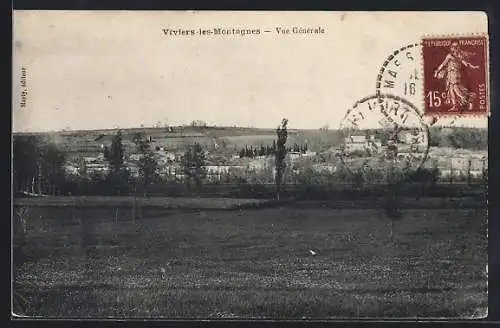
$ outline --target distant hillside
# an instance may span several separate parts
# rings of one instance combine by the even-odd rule
[[[276,133],[274,129],[270,129],[235,127],[207,127],[175,126],[173,127],[120,129],[124,143],[131,142],[136,133],[141,132],[158,144],[173,148],[182,147],[189,143],[199,142],[208,146],[216,145],[226,147],[239,149],[246,146],[270,145],[276,138]],[[66,149],[74,148],[77,152],[81,147],[96,148],[102,143],[107,143],[117,133],[118,129],[101,129],[99,130],[81,130],[33,133],[14,133],[14,136],[29,135],[37,136],[43,139],[50,140]],[[288,144],[308,144],[310,150],[319,150],[339,143],[338,133],[334,130],[326,132],[317,130],[303,130],[289,129]]]
[[[200,143],[207,147],[219,147],[239,150],[246,146],[271,145],[276,138],[275,129],[248,128],[242,127],[206,127],[184,126],[152,128],[154,127],[121,129],[124,144],[130,145],[135,134],[141,132],[158,145],[174,150],[184,149],[187,145],[196,142]],[[99,130],[83,130],[33,133],[14,133],[14,136],[28,135],[37,136],[42,139],[56,143],[67,151],[74,152],[86,151],[95,152],[100,151],[100,145],[109,143],[113,135],[117,133],[118,129],[101,129]],[[450,128],[430,127],[430,145],[437,147],[450,147],[472,149],[487,149],[488,143],[488,129],[478,128],[448,127]],[[332,130],[324,131],[308,129],[290,129],[288,139],[288,145],[298,144],[302,145],[307,144],[310,151],[319,151],[338,146],[341,142],[341,137],[338,130]]]
[[[66,137],[69,136],[82,136],[84,137],[106,135],[115,135],[120,130],[123,136],[132,136],[137,133],[141,132],[151,136],[160,135],[164,135],[170,133],[182,133],[186,134],[195,133],[205,133],[220,137],[227,136],[253,135],[257,134],[260,135],[273,134],[276,132],[272,129],[247,128],[241,127],[203,127],[181,126],[173,126],[171,127],[155,127],[112,129],[80,130],[70,130],[47,132],[18,132],[13,135],[30,135],[39,136],[54,135]],[[289,133],[294,134],[293,129]]]

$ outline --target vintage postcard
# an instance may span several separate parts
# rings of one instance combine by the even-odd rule
[[[13,11],[13,249],[12,318],[127,318],[242,320],[326,320],[344,318],[380,318],[385,319],[484,318],[488,316],[487,255],[488,125],[490,106],[488,17],[484,12],[383,12],[79,11]]]

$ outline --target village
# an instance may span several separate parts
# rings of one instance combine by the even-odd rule
[[[214,138],[202,133],[191,132],[187,133],[176,133],[170,130],[163,133],[153,133],[146,136],[149,144],[154,153],[157,164],[156,173],[166,182],[180,182],[184,179],[182,160],[186,147],[194,143],[200,144],[204,148],[206,181],[214,183],[230,182],[232,177],[243,177],[250,180],[259,176],[261,183],[273,183],[275,171],[274,157],[270,155],[262,155],[257,151],[251,156],[242,156],[241,149],[219,138]],[[387,152],[387,145],[383,145],[381,140],[374,135],[355,135],[344,138],[340,145],[318,150],[305,150],[306,146],[291,147],[286,157],[288,176],[299,175],[306,167],[317,173],[335,173],[344,165],[340,158],[342,154],[347,157],[352,156],[371,157],[380,156]],[[473,177],[481,177],[487,168],[487,152],[485,151],[439,147],[430,147],[423,167],[439,169],[441,181],[463,178],[469,175]],[[76,146],[74,140],[65,151],[74,155],[66,157],[65,171],[68,176],[93,175],[105,175],[110,171],[109,164],[104,156],[104,148],[111,143],[112,135],[100,135],[94,138],[80,138]],[[123,143],[125,150],[124,165],[132,177],[140,177],[139,162],[141,155],[136,152],[134,144],[130,138],[124,137]],[[410,152],[406,143],[398,146],[398,156],[403,156]],[[261,147],[269,147],[270,141],[266,140],[255,146],[256,151]],[[418,149],[423,153],[426,149]]]

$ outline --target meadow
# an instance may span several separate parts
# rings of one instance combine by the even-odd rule
[[[25,232],[14,234],[15,313],[32,316],[85,318],[148,317],[214,319],[321,319],[345,317],[477,317],[486,315],[487,298],[485,269],[487,261],[486,217],[483,212],[470,208],[404,208],[400,219],[394,222],[391,236],[390,221],[382,208],[361,208],[297,202],[292,205],[255,209],[184,209],[153,206],[143,208],[139,218],[135,219],[131,208],[120,208],[118,214],[113,206],[97,208],[82,206],[31,206],[18,204],[16,208],[24,208]]]

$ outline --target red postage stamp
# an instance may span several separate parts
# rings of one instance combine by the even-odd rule
[[[424,115],[489,115],[488,52],[488,41],[486,36],[470,37],[452,37],[424,38],[422,44],[424,97]]]

